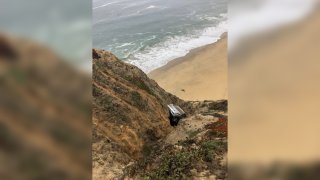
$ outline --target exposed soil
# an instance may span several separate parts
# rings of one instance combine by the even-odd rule
[[[108,51],[93,49],[93,144],[92,148],[93,162],[93,179],[139,179],[143,178],[152,179],[180,179],[185,177],[204,178],[218,177],[224,179],[226,175],[226,164],[221,162],[227,151],[226,140],[227,133],[219,131],[215,132],[213,127],[222,120],[227,124],[227,101],[200,101],[186,102],[171,94],[166,92],[154,81],[148,78],[146,74],[136,67],[119,60]],[[186,112],[187,117],[181,120],[178,125],[174,127],[170,126],[167,104],[173,104],[180,106]]]

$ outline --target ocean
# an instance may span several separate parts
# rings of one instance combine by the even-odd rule
[[[110,51],[122,60],[137,66],[147,73],[155,69],[164,65],[173,59],[184,56],[192,49],[216,42],[227,29],[227,9],[228,5],[226,0],[131,0],[93,0],[93,30],[92,28],[93,47],[104,49]]]

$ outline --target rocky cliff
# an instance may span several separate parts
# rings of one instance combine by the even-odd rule
[[[153,142],[163,137],[170,131],[170,126],[168,123],[168,113],[166,107],[168,103],[175,103],[187,108],[187,103],[168,93],[158,86],[154,81],[149,79],[141,70],[134,66],[127,64],[119,60],[109,52],[93,49],[93,95],[94,99],[93,106],[93,117],[94,127],[101,133],[105,135],[120,146],[133,158],[139,158],[141,152],[146,142]]]
[[[196,176],[209,176],[216,173],[217,168],[221,170],[220,176],[225,177],[225,166],[219,164],[226,152],[226,121],[227,101],[211,102],[213,101],[199,102],[186,102],[173,95],[166,92],[154,81],[148,78],[146,74],[136,67],[119,60],[115,56],[108,52],[103,50],[93,49],[93,144],[92,149],[93,153],[93,179],[116,179],[128,177],[133,178],[168,178],[176,176],[181,179],[184,175]],[[188,117],[181,122],[178,126],[174,128],[169,125],[168,112],[166,105],[171,103],[178,104],[187,113]],[[173,174],[167,173],[171,169],[166,169],[169,165],[160,163],[165,158],[175,161],[176,156],[170,155],[191,152],[191,145],[198,148],[197,154],[190,154],[189,160],[184,159],[189,167],[180,167],[173,164]],[[203,168],[195,169],[195,165],[201,165],[196,161],[191,161],[194,155],[194,160],[203,156],[207,155],[212,162],[216,157],[215,168],[203,162]],[[202,149],[203,143],[211,143],[207,150],[213,153],[213,148],[219,147],[215,153],[218,156],[212,157],[207,151]],[[199,138],[192,143],[185,143],[185,146],[176,144],[191,140],[191,139]],[[151,173],[164,165],[163,171],[153,174]],[[175,168],[182,168],[183,171],[175,172]],[[212,169],[212,171],[205,171],[205,169]],[[192,169],[194,175],[190,174]],[[215,134],[210,132],[215,130]],[[178,149],[173,148],[178,146]]]

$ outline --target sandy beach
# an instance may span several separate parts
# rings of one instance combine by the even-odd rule
[[[171,61],[166,65],[155,70],[149,73],[148,76],[153,79],[163,88],[167,91],[185,100],[212,100],[227,99],[228,95],[227,84],[227,47],[227,35],[225,32],[220,40],[215,43],[191,50],[186,56]]]

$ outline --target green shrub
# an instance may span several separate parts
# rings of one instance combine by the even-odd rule
[[[151,175],[151,179],[161,180],[164,179],[182,179],[183,177],[188,176],[191,166],[191,162],[195,155],[189,152],[179,152],[177,153],[178,154],[165,156],[162,160],[162,162],[158,169]]]
[[[17,68],[11,68],[9,72],[10,74],[14,79],[15,80],[19,83],[23,84],[26,83],[27,78],[27,74],[26,76],[25,72],[22,71]]]
[[[141,96],[138,92],[133,91],[131,94],[131,98],[133,103],[135,104],[133,105],[138,105],[136,106],[140,108],[143,109],[145,105],[144,101]]]
[[[152,147],[147,145],[144,145],[142,149],[142,152],[145,157],[149,156],[150,155],[152,151]]]
[[[208,141],[205,142],[201,145],[203,149],[216,149],[218,147],[218,143],[212,140]]]
[[[188,134],[189,134],[189,138],[193,138],[197,136],[197,133],[198,135],[201,131],[198,129],[194,131],[189,131]]]
[[[206,141],[208,142],[204,142],[201,146],[202,156],[203,154],[203,160],[207,161],[208,162],[212,162],[214,159],[214,149],[215,151],[218,147],[218,143],[214,141]]]
[[[214,151],[212,150],[208,150],[205,152],[204,159],[204,160],[208,162],[212,162],[214,159]]]
[[[152,90],[148,87],[142,79],[134,77],[129,76],[125,76],[124,78],[131,83],[135,85],[141,89],[146,91],[149,94],[153,96],[155,96],[155,95]]]

